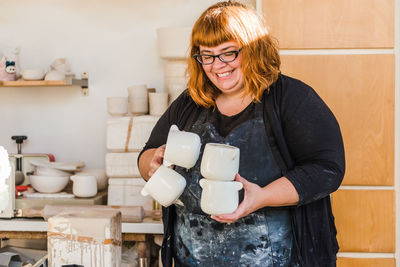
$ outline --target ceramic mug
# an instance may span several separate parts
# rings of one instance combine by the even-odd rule
[[[202,211],[208,214],[213,215],[217,215],[231,213],[237,209],[239,200],[239,196],[238,191],[242,189],[243,186],[242,183],[235,181],[230,182],[222,181],[217,181],[206,179],[200,179],[199,183],[203,190],[201,195],[201,199],[200,204]]]
[[[200,169],[202,176],[208,179],[226,181],[234,181],[235,175],[239,172],[240,154],[240,149],[236,147],[224,144],[211,143],[207,143],[204,150],[202,158],[201,165]]]
[[[97,180],[95,175],[74,175],[70,177],[73,182],[73,194],[78,197],[92,197],[96,195],[97,193]]]
[[[186,185],[186,181],[184,177],[177,172],[170,168],[162,164],[151,177],[141,191],[141,194],[144,196],[150,195],[159,203],[163,206],[167,207],[176,202],[183,192]]]
[[[189,169],[193,167],[196,163],[199,156],[201,146],[201,142],[200,138],[197,134],[189,132],[180,131],[176,125],[172,125],[170,129],[168,134],[164,156],[163,164],[167,166],[175,165]]]

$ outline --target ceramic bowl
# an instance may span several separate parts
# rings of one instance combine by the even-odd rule
[[[68,176],[54,176],[34,175],[30,175],[29,177],[32,187],[37,191],[43,193],[56,193],[62,191],[67,185],[69,181],[70,177]]]
[[[65,74],[59,71],[55,70],[52,70],[48,72],[45,76],[45,80],[53,81],[56,80],[64,80],[65,78]]]
[[[71,174],[69,172],[60,170],[54,168],[44,167],[37,166],[35,169],[35,173],[36,175],[45,176],[70,176]]]
[[[25,80],[43,80],[43,79],[45,75],[45,71],[42,69],[26,69],[22,71],[22,78]]]

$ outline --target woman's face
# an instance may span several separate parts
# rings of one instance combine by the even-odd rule
[[[212,83],[224,94],[231,94],[241,93],[244,89],[243,85],[244,83],[244,77],[241,66],[241,53],[239,52],[238,56],[234,61],[226,63],[222,62],[219,58],[215,58],[214,62],[209,65],[202,65],[204,71],[207,76]],[[218,55],[222,53],[227,52],[234,51],[240,49],[239,44],[234,41],[230,41],[221,44],[217,46],[213,47],[199,46],[200,54],[205,55]]]

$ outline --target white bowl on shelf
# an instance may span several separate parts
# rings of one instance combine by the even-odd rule
[[[36,175],[45,176],[70,176],[71,174],[69,172],[60,170],[53,168],[43,167],[37,166],[35,169],[35,173]]]
[[[55,70],[52,70],[50,71],[46,74],[44,79],[49,81],[60,80],[64,80],[65,78],[65,74],[59,71]]]
[[[25,80],[43,80],[45,75],[45,71],[42,69],[26,69],[22,71],[22,78]]]
[[[67,185],[70,179],[70,176],[59,176],[31,175],[30,174],[29,179],[33,188],[37,191],[41,193],[57,193],[63,190]]]

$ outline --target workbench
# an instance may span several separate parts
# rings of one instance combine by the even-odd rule
[[[0,239],[6,238],[13,239],[47,239],[47,222],[40,218],[14,218],[10,219],[0,219]],[[144,218],[143,222],[139,223],[132,223],[122,222],[122,241],[146,241],[149,235],[159,234],[163,235],[163,226],[162,221],[157,221],[150,218]]]

